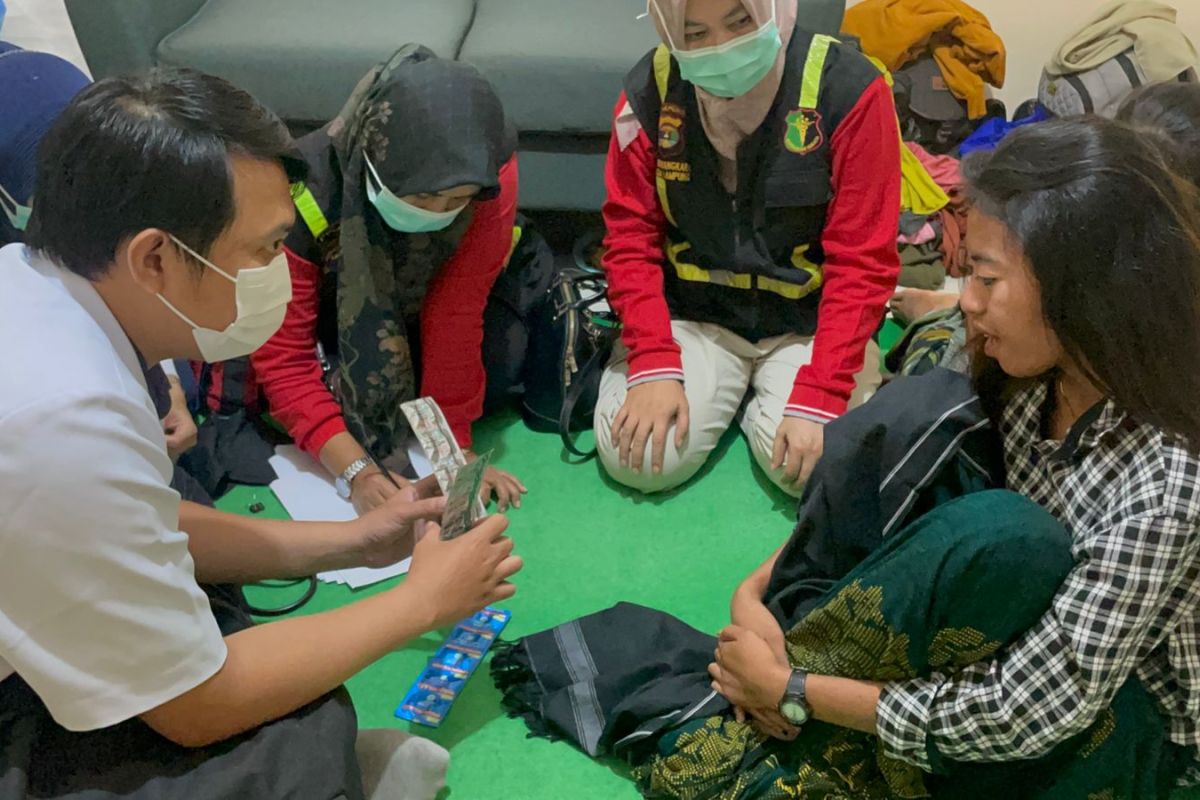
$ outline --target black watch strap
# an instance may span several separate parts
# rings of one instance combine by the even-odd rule
[[[793,668],[778,708],[781,715],[791,724],[798,727],[807,723],[813,714],[808,703],[806,694],[807,682],[807,673],[803,670]]]
[[[800,669],[793,669],[791,676],[790,675],[785,693],[785,697],[801,702],[807,705],[807,695],[806,693],[808,673]]]

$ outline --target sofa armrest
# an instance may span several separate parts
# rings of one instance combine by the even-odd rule
[[[157,64],[156,49],[164,37],[184,24],[198,12],[207,0],[66,0],[67,11],[92,75],[96,79],[123,73],[148,69]]]

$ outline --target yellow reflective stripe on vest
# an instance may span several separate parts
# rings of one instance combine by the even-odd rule
[[[803,109],[817,109],[824,69],[830,47],[839,40],[827,35],[815,35],[811,43],[802,77],[802,86],[799,101],[799,107]]]
[[[318,239],[329,227],[328,221],[308,187],[302,183],[295,183],[291,187],[292,198],[297,209],[314,239]]]
[[[766,277],[720,270],[705,270],[680,258],[691,245],[684,244],[668,244],[666,255],[681,280],[709,283],[730,288],[741,289],[756,288],[776,294],[790,300],[799,300],[820,289],[823,284],[823,272],[820,266],[809,261],[804,255],[810,245],[803,245],[795,249],[792,258],[793,265],[809,273],[812,279],[803,285]]]
[[[705,270],[693,264],[683,261],[680,257],[684,251],[691,249],[690,244],[682,243],[680,244],[668,244],[666,254],[680,279],[695,282],[702,282],[734,288],[743,289],[750,289],[753,285],[753,276],[746,274],[738,274],[723,270]]]
[[[671,55],[668,46],[664,44],[660,44],[655,51],[653,59],[653,71],[661,103],[666,101],[671,69]]]
[[[820,289],[823,285],[823,270],[821,266],[810,261],[806,255],[811,245],[805,244],[794,249],[791,260],[792,265],[810,275],[810,280],[802,285],[759,276],[756,283],[759,289],[772,292],[788,299],[798,300]]]
[[[512,230],[512,237],[511,244],[502,266],[501,271],[505,270],[508,266],[521,238],[523,232],[521,226],[514,226]]]
[[[664,44],[660,44],[656,50],[653,59],[653,65],[654,75],[660,99],[660,114],[661,104],[665,103],[667,94],[671,69],[671,56],[669,48]],[[656,167],[656,189],[660,204],[669,223],[673,226],[678,227],[675,220],[670,207],[667,182]],[[646,131],[647,135],[656,140],[658,131]]]

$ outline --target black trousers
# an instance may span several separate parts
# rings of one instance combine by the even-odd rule
[[[173,744],[136,719],[105,729],[83,733],[69,732],[56,723],[31,689],[15,675],[0,683],[0,799],[5,800],[170,800],[362,800],[363,790],[354,749],[357,731],[356,717],[348,694],[342,688],[284,718],[208,748],[188,749]]]

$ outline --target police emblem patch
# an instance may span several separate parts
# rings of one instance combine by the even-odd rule
[[[672,158],[681,155],[684,148],[683,133],[684,111],[680,106],[672,103],[663,104],[660,112],[658,136],[658,152],[660,157]]]
[[[821,114],[814,109],[797,108],[788,114],[786,121],[785,146],[788,151],[801,155],[807,154],[819,149],[824,142],[824,136]]]

